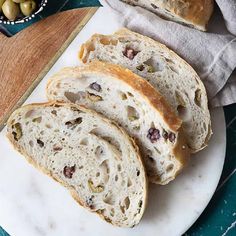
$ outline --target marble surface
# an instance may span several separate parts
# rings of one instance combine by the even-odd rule
[[[18,236],[32,235],[36,236],[45,235],[56,236],[73,235],[134,235],[139,236],[148,234],[153,235],[179,235],[183,233],[190,227],[203,211],[211,198],[215,190],[219,180],[223,166],[225,154],[225,122],[223,113],[223,109],[215,109],[212,113],[214,135],[207,149],[193,157],[189,165],[181,175],[173,182],[167,186],[150,185],[149,203],[144,216],[140,224],[136,227],[132,229],[121,229],[111,226],[104,222],[95,215],[78,206],[66,190],[57,183],[41,173],[28,164],[20,155],[11,148],[5,137],[5,129],[0,134],[0,223],[12,236]],[[80,44],[94,32],[110,33],[119,28],[119,24],[110,18],[109,13],[104,9],[100,9],[89,23],[76,38],[46,76],[29,98],[26,103],[46,100],[44,91],[46,82],[49,76],[64,66],[77,65],[77,52]],[[109,18],[109,27],[105,24]],[[93,27],[95,21],[96,23],[96,28]]]

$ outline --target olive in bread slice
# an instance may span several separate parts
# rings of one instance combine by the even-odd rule
[[[47,96],[49,100],[57,100],[67,102],[72,102],[83,105],[96,111],[115,121],[124,128],[131,137],[135,138],[140,148],[143,159],[146,166],[148,176],[151,182],[161,184],[165,184],[174,179],[183,167],[188,158],[189,154],[184,135],[181,129],[181,120],[173,113],[168,104],[162,96],[145,80],[128,70],[116,65],[96,61],[81,67],[64,68],[52,77],[47,84]]]
[[[156,89],[162,94],[171,106],[176,115],[177,115],[184,121],[182,126],[187,138],[187,143],[192,152],[197,152],[206,147],[210,139],[212,132],[210,115],[208,107],[208,101],[205,87],[197,74],[189,64],[188,64],[175,53],[162,44],[152,39],[126,29],[121,29],[113,35],[102,35],[96,34],[83,44],[80,51],[79,56],[83,63],[88,63],[94,60],[99,60],[116,64],[123,66],[131,70],[145,79]]]
[[[132,227],[139,223],[145,209],[147,197],[147,184],[145,171],[139,153],[138,149],[134,142],[124,131],[113,122],[107,119],[93,111],[77,105],[54,102],[48,103],[27,105],[15,111],[8,120],[7,127],[7,135],[10,141],[18,151],[24,155],[29,162],[59,182],[69,190],[76,201],[84,207],[93,212],[97,213],[106,221],[116,226],[125,227]]]

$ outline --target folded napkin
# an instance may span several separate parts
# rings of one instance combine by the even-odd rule
[[[234,31],[234,27],[236,20],[236,18],[232,16],[235,15],[235,11],[236,1],[232,0],[228,1],[222,0],[216,0],[220,7],[222,6],[222,13],[225,15],[223,20],[220,10],[216,9],[209,26],[209,32],[202,32],[182,25],[177,23],[165,20],[146,10],[139,7],[134,7],[117,0],[100,0],[101,4],[105,7],[109,8],[114,14],[118,21],[123,26],[140,33],[151,37],[165,44],[188,62],[196,71],[205,85],[208,95],[209,103],[212,107],[228,105],[236,102],[236,73],[232,73],[236,67],[236,36],[232,34]],[[233,30],[231,34],[225,26],[224,19],[229,30]],[[231,6],[226,5],[231,3]]]
[[[236,35],[236,0],[216,0],[217,4],[220,8],[224,18],[226,26],[231,33],[235,35]]]

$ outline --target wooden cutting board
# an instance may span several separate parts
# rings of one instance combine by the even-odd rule
[[[57,59],[92,16],[98,8],[83,8],[64,12],[51,16],[36,23],[12,37],[9,38],[0,33],[0,131],[4,126],[4,124],[11,113],[14,109],[22,104],[52,66]]]

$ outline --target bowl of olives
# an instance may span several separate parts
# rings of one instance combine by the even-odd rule
[[[0,0],[0,23],[6,24],[10,24],[23,23],[30,20],[35,17],[38,13],[42,11],[47,2],[47,0]]]

